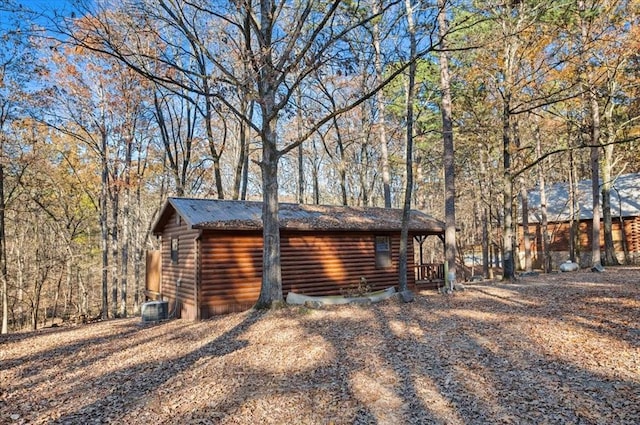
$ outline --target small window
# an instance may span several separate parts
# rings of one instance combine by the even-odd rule
[[[177,264],[178,262],[178,254],[179,242],[178,244],[179,239],[177,238],[172,238],[171,241],[171,260],[173,264]]]
[[[375,236],[375,250],[376,268],[386,268],[391,267],[391,242],[389,236]]]

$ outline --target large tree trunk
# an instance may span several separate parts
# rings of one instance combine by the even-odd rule
[[[263,144],[262,169],[263,203],[262,213],[263,229],[263,272],[261,289],[256,308],[269,308],[283,301],[281,268],[279,217],[278,186],[277,174],[279,158],[275,148],[276,135],[274,131],[269,128],[263,129],[264,135]]]
[[[503,222],[503,280],[512,280],[515,275],[514,266],[513,229],[512,221],[513,207],[513,181],[511,167],[511,133],[510,96],[505,94],[502,119],[503,121],[503,166],[504,170],[503,181],[503,209],[504,213]]]
[[[277,147],[277,130],[278,112],[276,108],[277,72],[274,68],[272,56],[272,39],[274,6],[272,0],[261,0],[260,5],[260,43],[264,48],[261,54],[261,61],[258,81],[261,115],[262,163],[261,161],[263,200],[262,216],[263,226],[263,271],[261,289],[256,308],[268,308],[283,302],[281,265],[278,188],[278,165],[280,157]]]
[[[599,270],[602,264],[600,246],[601,220],[600,207],[600,173],[599,169],[600,155],[600,109],[594,84],[594,79],[591,72],[587,69],[582,76],[582,84],[587,97],[585,108],[590,119],[590,161],[592,189],[592,219],[591,252],[591,262],[592,270]],[[586,53],[591,43],[589,32],[591,15],[587,13],[587,7],[584,0],[577,0],[580,22],[581,47]],[[588,65],[588,59],[583,52],[581,60]]]
[[[440,83],[442,95],[442,103],[441,107],[443,126],[443,158],[445,189],[445,258],[448,267],[447,280],[451,277],[456,278],[456,231],[455,208],[455,172],[452,107],[450,84],[450,77],[448,65],[448,58],[446,50],[445,39],[448,29],[446,17],[446,0],[438,0],[438,6],[440,10],[438,17],[438,23],[442,49],[439,54],[440,66]],[[449,282],[449,289],[453,289],[453,282]]]
[[[413,143],[415,82],[416,66],[414,61],[409,67],[408,80],[406,88],[406,179],[405,194],[403,208],[400,245],[398,263],[399,291],[405,293],[408,289],[407,277],[408,271],[408,246],[409,240],[408,233],[410,217],[413,182]],[[415,26],[413,13],[412,0],[405,0],[406,11],[410,36],[410,58],[414,58],[416,49]]]
[[[595,93],[590,92],[591,132],[591,142],[592,146],[590,152],[590,159],[592,182],[592,191],[593,201],[592,205],[593,211],[592,242],[592,268],[597,268],[601,266],[600,235],[601,231],[600,214],[600,185],[599,170],[600,148],[599,144],[600,130],[600,126],[599,107]]]
[[[515,77],[518,46],[518,40],[511,36],[513,30],[507,23],[503,22],[504,47],[503,68],[503,76],[504,80],[502,98],[502,113],[503,167],[503,214],[502,233],[503,245],[502,250],[503,280],[508,281],[512,280],[515,276],[513,225],[513,172],[511,168],[511,160],[513,146],[512,123],[512,92],[515,85],[514,81]]]
[[[613,226],[611,208],[611,184],[603,174],[602,199],[603,225],[605,255],[604,264],[608,266],[619,265],[619,261],[617,260],[613,238]]]

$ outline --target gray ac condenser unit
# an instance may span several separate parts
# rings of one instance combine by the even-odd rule
[[[151,322],[164,320],[168,319],[168,301],[150,301],[142,304],[141,310],[142,322]]]

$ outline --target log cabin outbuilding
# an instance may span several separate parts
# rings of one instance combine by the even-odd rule
[[[553,269],[571,258],[570,250],[574,248],[575,260],[583,267],[591,266],[591,247],[593,222],[592,193],[591,180],[581,180],[576,186],[576,190],[571,193],[568,183],[556,183],[546,189],[548,231],[550,243],[550,255]],[[615,252],[620,263],[636,264],[640,263],[640,173],[619,175],[612,183],[611,198],[612,230]],[[539,190],[533,190],[528,193],[528,232],[530,236],[533,268],[542,267],[542,210]],[[525,253],[522,221],[520,219],[519,234],[519,254],[522,259]],[[604,251],[604,226],[601,220],[600,244],[601,250]]]
[[[182,198],[170,198],[164,205],[151,231],[160,238],[161,249],[147,255],[147,281],[146,294],[148,299],[169,301],[169,310],[177,317],[203,319],[219,314],[249,309],[257,302],[262,276],[262,202]],[[279,209],[283,297],[290,291],[308,295],[339,295],[343,289],[355,286],[364,279],[373,291],[398,285],[398,261],[402,211],[397,209],[346,207],[281,203]],[[443,278],[442,265],[425,264],[413,254],[422,251],[422,242],[429,236],[444,237],[444,224],[420,211],[412,210],[409,226],[410,243],[408,249],[408,282],[410,286]]]

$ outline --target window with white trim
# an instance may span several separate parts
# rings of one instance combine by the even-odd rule
[[[388,236],[375,236],[375,254],[376,268],[388,268],[392,266],[391,257],[391,238]]]

